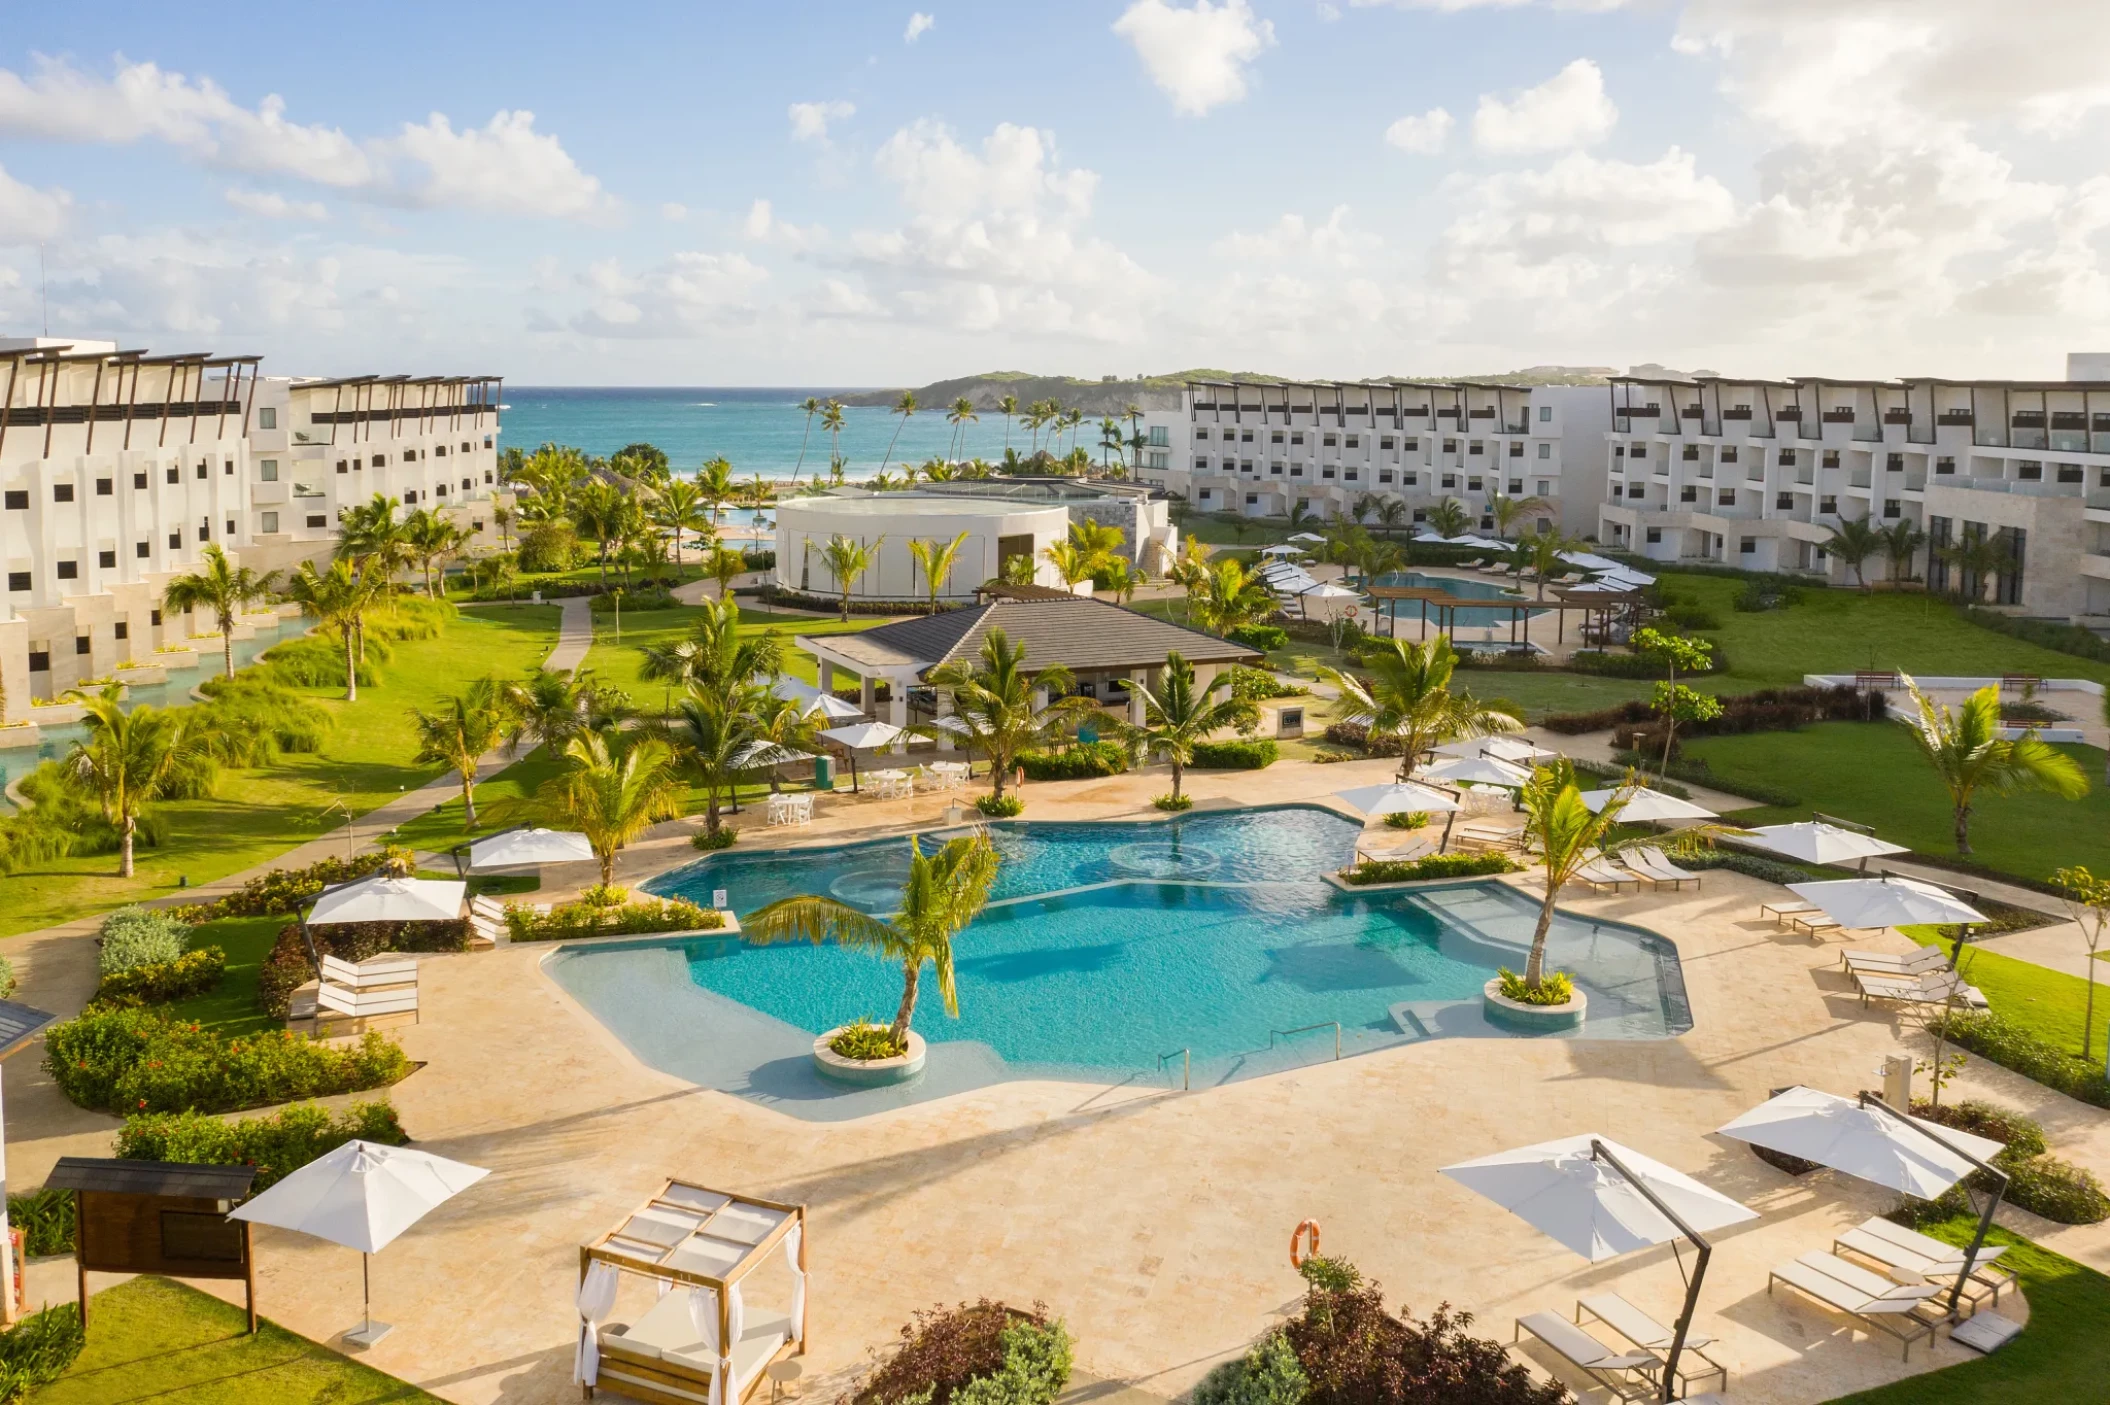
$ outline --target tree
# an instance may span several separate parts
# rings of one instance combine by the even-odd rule
[[[735,497],[738,491],[734,482],[732,463],[720,455],[706,461],[701,465],[696,482],[703,501],[709,505],[714,529],[721,520],[725,503]],[[840,407],[836,406],[838,421],[839,430]]]
[[[145,806],[181,787],[188,768],[199,761],[199,753],[185,735],[185,721],[180,712],[144,704],[125,710],[122,685],[113,682],[94,695],[71,689],[65,698],[83,704],[83,736],[75,742],[62,767],[69,777],[83,784],[97,797],[103,818],[119,831],[121,879],[135,876],[134,847],[138,822]]]
[[[510,549],[509,528],[515,516],[514,509],[501,504],[493,508],[493,521],[500,535],[502,551]]]
[[[1099,714],[1096,702],[1079,696],[1064,696],[1074,683],[1070,671],[1054,664],[1035,675],[1027,673],[1025,645],[1013,643],[1003,629],[991,629],[983,642],[977,662],[957,658],[930,672],[929,681],[934,687],[952,689],[954,710],[971,748],[980,750],[991,762],[992,794],[1000,799],[1020,751],[1059,740],[1068,722]],[[1035,694],[1046,694],[1048,702],[1038,702]]]
[[[163,589],[162,608],[170,613],[210,612],[222,637],[224,674],[233,677],[232,634],[238,616],[249,603],[268,597],[276,574],[259,575],[248,567],[237,568],[218,543],[208,543],[203,550],[201,570],[176,577]]]
[[[655,528],[671,534],[677,571],[682,563],[681,553],[684,534],[692,531],[701,537],[711,532],[714,525],[707,509],[702,488],[693,480],[675,479],[658,486],[648,513],[648,519]]]
[[[921,570],[926,586],[929,605],[932,613],[937,613],[939,595],[945,586],[970,533],[963,530],[948,542],[942,543],[935,539],[914,539],[909,542],[909,551],[917,567]]]
[[[1829,529],[1830,535],[1823,548],[1828,554],[1841,560],[1853,572],[1859,589],[1868,590],[1863,566],[1869,558],[1884,550],[1886,539],[1884,531],[1874,526],[1867,515],[1857,519],[1844,519]]]
[[[830,470],[831,481],[838,483],[842,481],[845,463],[840,453],[840,435],[845,423],[844,408],[841,402],[830,399],[822,411],[822,426],[830,436],[831,447]]]
[[[2086,1007],[2082,1024],[2083,1041],[2080,1055],[2083,1060],[2091,1059],[2092,1045],[2095,957],[2106,933],[2110,931],[2110,876],[2098,878],[2085,866],[2069,866],[2056,871],[2051,877],[2052,883],[2064,891],[2067,905],[2088,951]]]
[[[1206,686],[1197,687],[1193,665],[1177,652],[1168,652],[1158,690],[1131,681],[1130,688],[1140,694],[1144,706],[1145,724],[1130,731],[1131,745],[1138,757],[1160,756],[1169,762],[1172,772],[1172,797],[1181,798],[1184,768],[1192,761],[1195,746],[1227,726],[1250,732],[1260,716],[1254,703],[1234,697],[1231,690],[1232,674],[1228,669],[1215,675]]]
[[[868,545],[838,533],[831,536],[821,551],[822,560],[829,570],[839,593],[839,619],[847,623],[851,592],[856,581],[869,571],[876,562],[877,549],[885,540],[883,535]]]
[[[360,634],[364,614],[372,607],[376,591],[373,580],[356,573],[348,561],[336,560],[326,572],[318,571],[313,561],[304,561],[288,585],[288,597],[303,606],[304,612],[319,619],[323,627],[339,630],[344,647],[347,701],[357,701],[357,662],[354,643]]]
[[[378,595],[393,596],[395,577],[410,563],[410,548],[397,514],[401,506],[398,500],[377,492],[368,503],[347,508],[339,527],[335,556],[351,561],[356,570],[375,579]]]
[[[714,546],[706,561],[706,565],[718,587],[720,599],[729,598],[731,591],[732,581],[746,569],[746,558],[740,550],[722,545]]]
[[[795,486],[801,471],[814,417],[822,409],[822,403],[817,397],[808,397],[801,406],[805,413],[806,418],[799,454],[792,477],[792,482]]]
[[[1908,519],[1901,518],[1882,533],[1883,551],[1888,561],[1888,577],[1894,588],[1912,578],[1914,558],[1927,539],[1919,527]]]
[[[472,684],[467,691],[449,698],[432,711],[412,710],[414,731],[419,747],[413,763],[443,765],[455,771],[461,782],[466,828],[472,831],[478,827],[474,790],[479,758],[503,744],[516,721],[507,688],[487,677]]]
[[[1124,558],[1117,557],[1102,568],[1099,574],[1105,581],[1107,590],[1124,606],[1130,603],[1135,591],[1145,580],[1143,573]]]
[[[1009,437],[1013,419],[1018,415],[1019,403],[1016,396],[1007,394],[998,401],[998,408],[1005,420],[1005,448],[1008,454],[1010,447]]]
[[[953,436],[947,460],[957,459],[967,423],[979,423],[972,400],[962,395],[954,401],[945,417],[953,427]]]
[[[1276,601],[1266,585],[1237,561],[1229,558],[1200,566],[1191,575],[1187,590],[1187,611],[1193,625],[1223,638],[1236,630],[1265,619],[1276,610]]]
[[[570,674],[537,668],[531,668],[524,680],[510,685],[507,706],[515,722],[505,740],[508,757],[516,755],[526,743],[547,747],[556,754],[573,738],[595,730],[597,722],[613,723],[619,719],[603,716],[598,701],[598,683],[591,669],[582,668]]]
[[[419,509],[408,515],[401,526],[406,549],[419,566],[427,599],[435,596],[433,569],[435,562],[455,553],[470,539],[470,533],[436,513],[425,509]]]
[[[1367,678],[1327,667],[1320,674],[1342,690],[1335,714],[1340,720],[1363,725],[1370,740],[1396,739],[1403,749],[1396,779],[1410,780],[1422,753],[1443,742],[1522,728],[1518,719],[1487,706],[1468,693],[1451,689],[1457,658],[1447,635],[1440,632],[1424,644],[1397,637],[1374,644],[1366,656]]]
[[[689,770],[705,791],[705,832],[715,835],[721,827],[721,797],[735,794],[740,780],[758,764],[756,721],[764,691],[744,682],[721,681],[707,686],[692,686],[691,694],[679,704],[667,730],[672,745],[683,766]]]
[[[1665,741],[1661,769],[1667,773],[1674,747],[1675,732],[1679,723],[1711,720],[1721,715],[1722,705],[1716,696],[1700,693],[1676,680],[1680,667],[1690,672],[1705,671],[1711,664],[1713,645],[1707,641],[1645,627],[1634,632],[1631,646],[1636,653],[1661,659],[1669,670],[1669,679],[1655,684],[1651,705],[1665,720]]]
[[[1388,535],[1395,534],[1411,523],[1411,510],[1401,498],[1387,497],[1378,501],[1375,508],[1375,515],[1380,529]]]
[[[1003,558],[1000,567],[1000,577],[1007,585],[1035,585],[1037,570],[1034,559],[1030,554],[1019,553]]]
[[[610,467],[625,475],[656,483],[665,481],[669,477],[670,459],[664,451],[646,441],[628,444],[611,456]]]
[[[1470,516],[1462,503],[1457,498],[1446,498],[1427,512],[1426,525],[1434,534],[1447,539],[1465,535],[1471,524]]]
[[[582,485],[573,495],[569,511],[580,533],[595,540],[597,544],[597,563],[602,581],[605,586],[610,554],[622,534],[625,518],[632,508],[632,501],[626,492],[608,481],[596,478]]]
[[[880,472],[884,472],[900,433],[908,421],[918,409],[917,399],[913,391],[903,391],[901,397],[890,412],[899,418],[880,467]]]
[[[1042,551],[1042,557],[1053,566],[1066,587],[1074,587],[1080,582],[1090,579],[1094,573],[1095,563],[1093,557],[1073,540],[1056,541]]]
[[[1563,554],[1571,550],[1575,544],[1558,530],[1540,533],[1527,539],[1529,564],[1537,580],[1537,599],[1544,600],[1548,580],[1564,566]]]
[[[1937,553],[1956,573],[1956,594],[1982,601],[1987,586],[1996,582],[1999,574],[2013,564],[2013,555],[2007,541],[2005,528],[1993,534],[1968,536],[1948,545],[1937,548]]]
[[[830,897],[804,895],[781,899],[750,915],[744,931],[748,940],[758,944],[799,939],[817,944],[831,940],[845,947],[869,951],[903,965],[903,995],[889,1033],[895,1047],[904,1049],[917,1003],[922,967],[932,965],[941,998],[949,1016],[959,1014],[952,941],[982,912],[999,867],[999,858],[985,835],[951,840],[934,854],[925,856],[916,837],[910,836],[911,862],[898,911],[890,918],[877,918]]]
[[[1506,539],[1512,527],[1545,514],[1550,510],[1546,501],[1538,497],[1514,498],[1496,491],[1488,498],[1487,513],[1493,519],[1497,535]]]
[[[782,637],[774,632],[743,635],[740,609],[736,598],[726,595],[716,600],[702,599],[688,636],[670,645],[644,647],[639,677],[649,681],[664,681],[698,689],[715,690],[746,683],[759,676],[778,676],[784,669]]]
[[[659,822],[680,815],[684,789],[676,773],[674,753],[666,742],[652,736],[638,739],[619,751],[623,736],[613,728],[572,736],[563,747],[566,771],[544,783],[536,793],[541,808],[552,820],[585,835],[599,863],[602,886],[612,885],[617,852]]]
[[[2015,739],[2002,739],[1998,687],[1990,685],[1972,694],[1957,712],[1928,698],[1908,675],[1903,680],[1915,706],[1913,715],[1905,719],[1921,752],[1950,796],[1957,853],[1970,854],[1969,823],[1974,803],[1981,792],[2001,795],[2040,790],[2072,801],[2087,793],[2088,781],[2075,761],[2041,740],[2033,730]]]
[[[1110,470],[1112,466],[1112,455],[1124,449],[1125,437],[1118,421],[1109,416],[1102,419],[1100,423],[1100,444],[1102,451],[1102,468]]]
[[[1536,991],[1542,982],[1545,949],[1560,892],[1580,868],[1594,856],[1620,847],[1608,839],[1627,803],[1624,786],[1594,815],[1583,800],[1572,764],[1565,759],[1537,768],[1519,795],[1526,817],[1524,831],[1526,847],[1538,855],[1543,886],[1540,910],[1523,976],[1526,985]]]

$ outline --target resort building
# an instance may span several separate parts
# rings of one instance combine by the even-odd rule
[[[935,482],[906,491],[874,493],[848,488],[820,496],[783,499],[777,506],[775,581],[781,588],[834,598],[841,588],[827,564],[826,548],[837,535],[865,545],[874,554],[871,566],[851,583],[851,600],[908,601],[927,599],[931,590],[910,547],[917,540],[944,545],[966,533],[958,558],[936,594],[941,601],[964,602],[985,582],[1002,578],[1005,562],[1019,556],[1034,562],[1034,583],[1053,587],[1061,581],[1043,553],[1067,536],[1072,522],[1091,520],[1120,529],[1130,560],[1160,572],[1178,546],[1166,499],[1139,485],[1028,477]]]
[[[1139,475],[1144,483],[1181,495],[1197,509],[1263,517],[1284,517],[1298,507],[1320,517],[1344,517],[1391,499],[1403,503],[1419,523],[1436,504],[1453,498],[1478,515],[1494,495],[1541,498],[1555,510],[1548,519],[1574,535],[1594,530],[1605,483],[1605,435],[1610,425],[1603,388],[1484,383],[1195,381],[1183,390],[1179,410],[1146,412]]]
[[[0,547],[6,577],[0,597],[0,723],[26,720],[32,707],[213,627],[189,616],[165,619],[158,603],[169,580],[193,570],[211,543],[258,572],[287,569],[327,552],[342,508],[383,491],[410,506],[442,505],[472,530],[489,530],[496,474],[497,382],[494,378],[301,381],[260,376],[260,358],[195,352],[157,355],[104,342],[42,338],[0,340]]]
[[[1610,388],[1609,473],[1596,525],[1600,541],[1665,563],[1697,559],[1764,571],[1810,572],[1849,582],[1854,573],[1824,550],[1834,526],[1858,518],[1880,528],[1911,521],[1928,539],[1914,566],[1934,590],[1960,590],[2029,615],[2110,623],[2110,380],[2005,381],[1676,378],[1615,376]],[[1939,547],[1989,537],[2005,545],[2010,563],[1989,581],[1953,579]],[[1881,579],[1889,568],[1880,554],[1862,564],[1868,579]]]

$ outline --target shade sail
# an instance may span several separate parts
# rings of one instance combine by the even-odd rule
[[[1624,790],[1600,789],[1583,792],[1581,798],[1588,809],[1594,813],[1601,812],[1616,794],[1626,799],[1619,815],[1620,820],[1638,823],[1682,819],[1707,819],[1717,817],[1716,812],[1652,789],[1636,787]]]
[[[522,828],[474,841],[469,850],[470,869],[474,871],[594,860],[595,856],[587,839],[581,834],[538,828]]]
[[[1287,540],[1293,542],[1324,542],[1327,538],[1318,534],[1307,532],[1290,534]]]
[[[1410,783],[1393,783],[1356,788],[1334,793],[1336,798],[1367,815],[1425,812],[1452,812],[1462,808],[1454,799],[1438,791]]]
[[[452,921],[460,918],[467,885],[460,881],[426,880],[379,875],[329,889],[320,894],[306,921],[312,925],[399,921]]]
[[[818,733],[822,737],[851,750],[869,750],[890,746],[905,734],[902,729],[883,722],[871,721],[828,729]]]
[[[1739,837],[1739,842],[1803,861],[1824,864],[1847,862],[1908,851],[1906,846],[1892,844],[1869,835],[1815,821],[1758,827]]]
[[[1306,554],[1302,548],[1284,543],[1262,548],[1259,554],[1265,556],[1285,557],[1290,556],[1301,556]]]
[[[1929,1133],[1988,1161],[2005,1148],[2002,1143],[1806,1087],[1792,1087],[1718,1129],[1721,1135],[1818,1163],[1899,1192],[1931,1201],[1976,1169],[1969,1160],[1939,1145]]]
[[[368,1253],[378,1251],[436,1207],[485,1177],[488,1171],[417,1150],[353,1140],[297,1170],[230,1213],[230,1217],[285,1228]]]
[[[1337,599],[1360,600],[1360,593],[1354,589],[1340,586],[1329,582],[1317,582],[1312,585],[1293,592],[1302,598],[1316,600],[1332,600]]]
[[[1469,756],[1465,757],[1447,757],[1421,769],[1418,773],[1429,778],[1453,782],[1518,788],[1530,783],[1531,771],[1490,756]]]
[[[1933,884],[1897,876],[1789,884],[1789,890],[1820,908],[1830,917],[1846,928],[1876,928],[1906,925],[1970,924],[1989,920],[1976,909]]]
[[[1538,1143],[1442,1168],[1442,1173],[1482,1195],[1593,1263],[1681,1237],[1681,1231],[1616,1169],[1593,1155],[1592,1141],[1599,1143],[1688,1225],[1701,1233],[1757,1218],[1755,1212],[1685,1174],[1601,1136],[1581,1134]]]

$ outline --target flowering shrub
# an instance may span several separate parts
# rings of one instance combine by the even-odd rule
[[[410,850],[390,845],[379,852],[360,855],[350,860],[329,858],[299,870],[276,869],[246,883],[236,893],[212,903],[178,908],[173,914],[188,922],[202,922],[227,917],[259,916],[296,911],[328,887],[384,871],[397,876],[409,876],[415,866]]]
[[[387,1086],[410,1073],[410,1062],[397,1044],[371,1032],[351,1048],[327,1046],[281,1030],[225,1039],[193,1022],[173,1020],[158,1011],[135,1008],[90,1008],[74,1019],[49,1029],[43,1067],[75,1105],[121,1116],[139,1112],[221,1112]]]
[[[545,914],[518,904],[507,905],[506,918],[512,939],[523,942],[715,929],[725,924],[721,913],[685,900],[650,899],[613,906],[598,905],[584,901],[562,905]]]
[[[1340,877],[1352,886],[1491,875],[1516,871],[1520,866],[1500,852],[1460,852],[1429,855],[1411,860],[1367,860],[1341,872]]]
[[[91,1003],[100,1007],[131,1007],[164,1003],[210,992],[219,984],[227,965],[224,951],[217,945],[186,953],[170,962],[136,966],[103,976]]]
[[[901,1329],[901,1347],[849,1395],[852,1405],[1048,1405],[1067,1383],[1072,1363],[1071,1339],[1061,1319],[1050,1319],[1043,1303],[1026,1312],[984,1298],[976,1303],[917,1312],[913,1321]]]
[[[231,1121],[195,1112],[161,1112],[129,1116],[117,1136],[114,1153],[120,1159],[199,1164],[255,1166],[258,1174],[253,1188],[258,1191],[353,1139],[400,1146],[409,1141],[390,1103],[365,1100],[338,1115],[312,1104],[299,1104],[269,1116]]]
[[[1347,1287],[1333,1290],[1315,1281],[1308,1292],[1304,1312],[1281,1328],[1309,1384],[1306,1405],[1560,1405],[1572,1397],[1559,1381],[1535,1382],[1527,1367],[1509,1357],[1502,1343],[1467,1335],[1474,1317],[1441,1304],[1426,1321],[1385,1312],[1380,1287],[1355,1280]]]
[[[330,955],[353,963],[383,952],[443,952],[467,950],[468,928],[464,921],[441,922],[390,922],[331,924],[309,927],[306,940],[297,921],[282,928],[260,971],[258,985],[259,1006],[265,1013],[282,1020],[289,1012],[292,991],[317,976],[308,951],[308,940],[313,940],[316,956]]]

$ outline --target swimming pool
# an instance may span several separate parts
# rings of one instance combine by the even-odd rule
[[[1503,586],[1489,582],[1449,576],[1431,576],[1416,572],[1382,574],[1375,582],[1380,585],[1442,590],[1454,597],[1468,599],[1513,600],[1524,598]],[[1455,626],[1460,629],[1508,628],[1512,620],[1512,611],[1461,607],[1452,612]],[[1410,619],[1419,622],[1421,606],[1416,600],[1383,602],[1396,616],[1403,628]]]
[[[991,837],[1008,855],[996,901],[955,944],[960,1018],[947,1018],[927,980],[915,1023],[931,1047],[925,1073],[914,1083],[851,1091],[819,1078],[809,1061],[813,1036],[853,1016],[889,1017],[900,997],[898,966],[835,946],[752,946],[736,937],[564,947],[545,961],[549,973],[646,1063],[691,1081],[765,1102],[811,1120],[840,1120],[1012,1079],[1048,1078],[1179,1087],[1184,1071],[1197,1088],[1332,1058],[1348,1056],[1434,1037],[1510,1037],[1481,1017],[1480,989],[1498,965],[1520,966],[1538,911],[1528,895],[1489,881],[1380,893],[1345,892],[1314,878],[1349,857],[1358,826],[1327,810],[1291,805],[1149,822],[994,825]],[[1574,974],[1591,1001],[1587,1025],[1574,1038],[1659,1040],[1691,1027],[1675,948],[1641,929],[1559,913],[1549,943],[1549,963]],[[791,891],[847,891],[858,905],[883,911],[906,840],[770,854],[720,854],[651,885],[663,893],[703,893],[719,885],[742,913]]]

